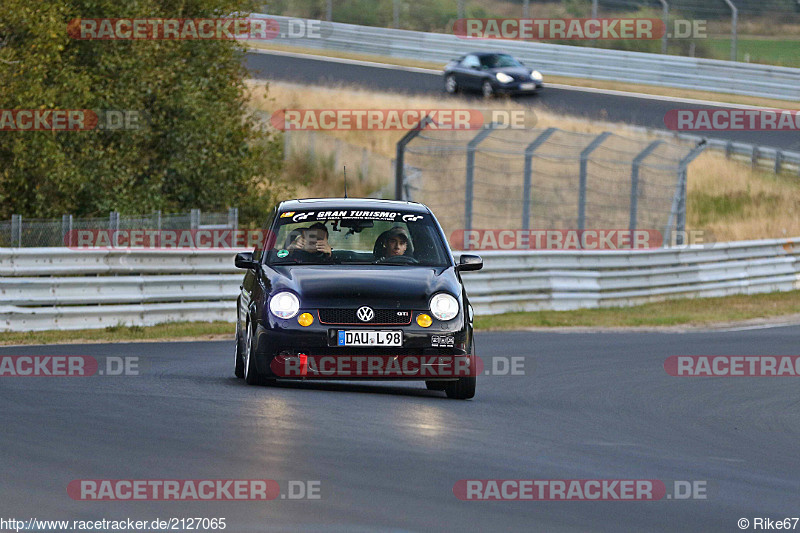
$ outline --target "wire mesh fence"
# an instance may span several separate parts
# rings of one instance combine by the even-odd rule
[[[134,215],[122,215],[117,212],[110,212],[109,217],[93,218],[81,218],[70,215],[63,215],[61,219],[26,218],[19,215],[12,215],[11,221],[0,221],[0,247],[48,247],[71,246],[70,239],[76,231],[85,230],[97,231],[102,230],[116,231],[121,230],[157,230],[237,229],[238,223],[238,208],[231,208],[225,213],[207,213],[195,208],[187,213],[163,214],[159,211],[150,214]]]
[[[608,133],[599,135],[569,132],[555,128],[520,130],[490,128],[477,131],[450,131],[438,129],[424,129],[410,132],[398,145],[398,159],[402,160],[403,172],[396,175],[401,198],[423,202],[432,208],[449,237],[461,231],[518,229],[523,230],[649,230],[667,236],[685,231],[686,167],[703,150],[703,145],[692,146],[656,141],[631,139]]]

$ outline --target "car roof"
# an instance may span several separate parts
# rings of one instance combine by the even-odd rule
[[[464,55],[474,55],[480,57],[490,56],[497,55],[504,55],[513,56],[512,54],[505,52],[490,52],[483,51],[479,52],[470,52]]]
[[[306,199],[294,199],[281,202],[279,206],[279,211],[294,211],[312,209],[329,209],[331,210],[344,209],[383,210],[390,209],[401,209],[409,212],[428,213],[429,209],[421,203],[404,201],[389,200],[366,198],[310,198]]]

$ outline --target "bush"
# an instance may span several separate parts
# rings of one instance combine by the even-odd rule
[[[244,96],[242,52],[234,41],[74,40],[67,35],[67,22],[76,18],[128,17],[197,18],[249,12],[254,4],[248,0],[140,0],[132,3],[113,0],[5,0],[0,17],[0,109],[76,109],[145,111],[146,127],[131,131],[22,131],[0,133],[0,219],[17,212],[28,217],[54,217],[66,212],[81,216],[106,215],[111,209],[126,213],[161,211],[171,212],[197,208],[213,211],[242,204],[250,191],[256,190],[259,196],[246,211],[248,217],[261,217],[274,201],[273,188],[260,186],[280,176],[280,149],[247,113]]]

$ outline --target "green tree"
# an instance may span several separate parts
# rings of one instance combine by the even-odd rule
[[[81,18],[190,18],[223,17],[249,12],[255,7],[251,0],[55,0],[5,0],[0,15],[0,109],[75,109],[143,111],[146,118],[140,129],[116,131],[0,131],[0,219],[18,213],[30,217],[50,217],[69,212],[80,216],[105,215],[112,209],[125,213],[186,210],[193,207],[217,211],[230,206],[245,205],[245,218],[258,218],[274,203],[281,165],[280,142],[262,130],[246,108],[242,49],[232,40],[75,40],[67,34],[68,21]]]

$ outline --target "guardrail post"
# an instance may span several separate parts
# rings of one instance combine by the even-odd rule
[[[534,153],[558,128],[551,127],[547,129],[533,140],[525,149],[524,170],[523,195],[522,229],[529,229],[531,212],[530,208],[531,196],[532,168],[532,157]]]
[[[326,11],[326,20],[329,22],[333,21],[332,20],[332,12],[333,8],[332,3],[333,0],[327,0]]]
[[[630,210],[629,229],[632,233],[636,228],[637,224],[638,206],[638,196],[639,170],[643,160],[651,154],[664,141],[658,140],[653,142],[648,146],[633,159],[631,177]]]
[[[236,229],[238,226],[238,208],[234,207],[228,209],[228,225],[229,229]]]
[[[399,28],[399,1],[401,0],[393,0],[393,28]]]
[[[190,216],[190,229],[195,230],[199,228],[200,224],[201,214],[200,209],[191,209]]]
[[[72,232],[73,226],[73,217],[70,213],[69,215],[65,214],[66,215],[62,215],[62,245],[70,247],[73,245],[73,236]]]
[[[775,156],[774,173],[776,174],[780,173],[781,169],[783,154],[781,150],[776,150]]]
[[[404,158],[405,148],[408,143],[419,135],[425,127],[434,121],[429,116],[425,116],[417,125],[416,127],[407,132],[397,144],[396,150],[395,171],[395,200],[404,200],[404,190],[403,186],[404,176]]]
[[[726,145],[725,146],[725,157],[729,160],[733,152],[733,141],[727,141]]]
[[[499,124],[492,122],[485,127],[472,138],[467,145],[466,177],[465,182],[465,221],[464,228],[466,232],[472,228],[472,212],[474,196],[473,192],[474,178],[474,164],[475,154],[477,147],[485,138],[489,136]]]
[[[753,144],[752,151],[751,160],[751,164],[752,168],[756,168],[758,165],[758,160],[760,153],[758,146],[754,145]]]
[[[586,195],[587,173],[588,158],[591,153],[611,135],[611,132],[604,132],[597,137],[581,152],[580,157],[579,195],[578,200],[578,230],[582,232],[585,228],[585,211]]]
[[[11,223],[11,246],[14,248],[15,242],[17,247],[22,247],[22,215],[12,214]]]
[[[157,210],[156,213],[156,221],[157,229],[160,234],[162,227],[162,214],[161,210]]]

